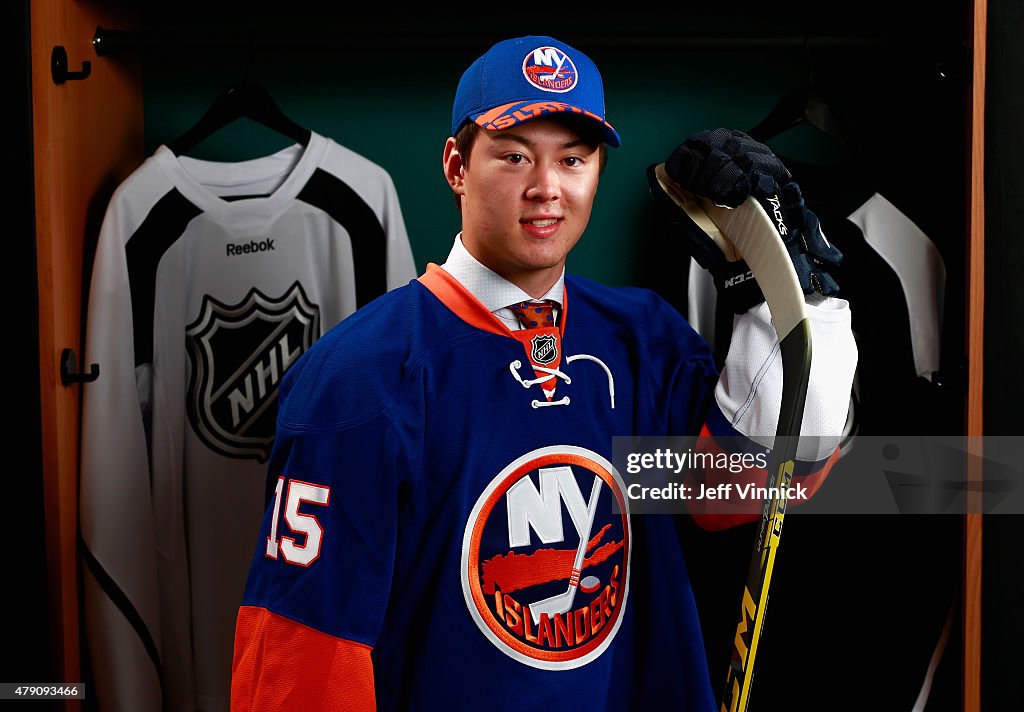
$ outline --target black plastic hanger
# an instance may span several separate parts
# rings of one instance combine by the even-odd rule
[[[806,123],[815,127],[841,144],[846,143],[840,125],[826,101],[808,86],[804,86],[793,91],[783,97],[763,120],[747,132],[752,138],[763,142],[801,123]]]
[[[280,133],[305,146],[309,143],[311,131],[299,125],[285,115],[274,101],[266,89],[258,85],[245,83],[228,89],[217,98],[214,103],[198,122],[179,137],[167,145],[175,155],[181,155],[225,126],[240,118],[248,118]]]
[[[805,36],[803,44],[803,53],[807,71],[807,79],[805,85],[795,89],[783,96],[767,116],[747,132],[754,139],[764,142],[799,124],[806,123],[818,129],[841,145],[846,143],[840,123],[836,118],[828,103],[814,87],[814,64],[811,53],[810,38]]]

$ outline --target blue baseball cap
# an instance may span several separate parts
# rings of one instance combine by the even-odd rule
[[[591,59],[571,46],[547,36],[526,36],[498,42],[472,64],[461,77],[453,104],[452,135],[456,133],[465,121],[470,120],[487,130],[502,130],[531,119],[558,113],[575,114],[592,120],[599,125],[604,141],[612,147],[619,147],[622,141],[615,129],[606,121],[603,85],[599,71]]]

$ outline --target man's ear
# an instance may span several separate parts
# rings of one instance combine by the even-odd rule
[[[455,137],[449,137],[446,142],[443,155],[443,170],[446,178],[454,193],[459,196],[464,195],[464,175],[465,165],[462,157],[457,148]]]

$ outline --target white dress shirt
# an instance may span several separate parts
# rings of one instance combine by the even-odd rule
[[[523,328],[515,314],[509,307],[520,302],[538,302],[544,299],[551,300],[554,304],[553,314],[556,325],[562,308],[564,277],[564,268],[557,281],[540,300],[534,298],[478,261],[463,245],[460,232],[456,237],[447,261],[441,266],[511,330],[518,330]]]

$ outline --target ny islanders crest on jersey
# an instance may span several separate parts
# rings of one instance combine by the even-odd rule
[[[462,548],[462,585],[467,608],[480,630],[500,651],[527,665],[548,670],[571,669],[593,661],[608,648],[620,627],[628,593],[631,533],[623,481],[611,463],[590,450],[571,446],[551,446],[529,452],[503,468],[480,496],[467,521]]]
[[[228,306],[205,294],[199,317],[187,327],[186,338],[191,368],[188,396],[188,416],[195,432],[208,446],[226,456],[238,458],[255,458],[260,462],[267,461],[274,438],[278,385],[285,370],[312,345],[319,334],[319,310],[307,297],[297,281],[278,299],[269,298],[253,288],[239,304]]]

